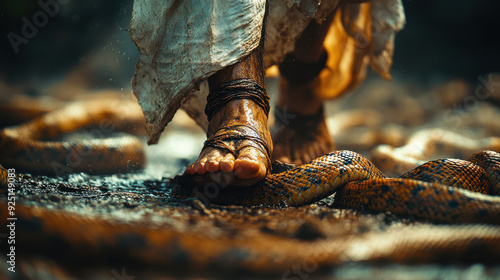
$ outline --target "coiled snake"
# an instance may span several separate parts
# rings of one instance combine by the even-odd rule
[[[135,104],[125,100],[109,99],[76,102],[60,109],[46,114],[31,121],[14,127],[8,127],[0,131],[0,163],[8,167],[35,173],[60,175],[70,172],[84,172],[96,174],[102,173],[107,174],[119,172],[126,172],[143,168],[145,164],[145,156],[142,144],[137,138],[129,135],[102,139],[96,139],[104,135],[120,131],[136,131],[144,126],[143,116]],[[75,141],[61,141],[56,138],[84,128],[83,140]]]
[[[483,223],[500,224],[500,198],[488,194],[500,192],[500,154],[492,151],[485,151],[472,155],[469,160],[445,159],[432,161],[420,166],[396,179],[388,179],[368,160],[355,152],[347,151],[336,151],[305,164],[284,172],[268,176],[257,185],[246,188],[228,188],[220,183],[190,190],[185,187],[179,187],[174,190],[174,195],[180,197],[196,196],[209,198],[210,195],[203,196],[203,192],[207,193],[208,188],[220,188],[220,192],[209,200],[218,203],[244,205],[281,205],[297,206],[313,203],[337,191],[333,207],[338,207],[371,210],[379,212],[390,211],[395,214],[411,216],[442,223]],[[214,182],[223,182],[223,178],[218,180],[214,177]],[[180,183],[186,185],[180,177]]]
[[[500,193],[500,154],[492,151],[484,151],[473,155],[469,160],[443,159],[424,164],[398,178],[386,178],[370,161],[358,154],[350,151],[336,151],[318,158],[307,164],[291,168],[286,171],[270,175],[256,185],[242,188],[231,188],[223,184],[224,178],[214,178],[214,184],[202,186],[175,186],[171,195],[178,198],[196,197],[220,204],[297,206],[313,203],[334,193],[335,197],[333,207],[359,209],[380,212],[389,211],[397,215],[408,216],[440,223],[482,223],[500,225],[500,197],[492,195]],[[106,106],[91,106],[87,103],[74,105],[50,113],[27,124],[4,129],[0,133],[1,163],[8,168],[14,167],[41,173],[54,172],[51,163],[63,160],[76,151],[86,151],[83,158],[92,160],[71,167],[71,172],[110,172],[109,164],[101,164],[109,158],[117,158],[114,171],[125,171],[143,167],[145,161],[143,152],[136,140],[95,140],[85,143],[49,143],[40,141],[80,128],[89,123],[98,123],[103,117],[116,126],[120,123],[137,123],[137,115],[122,110],[118,112]],[[122,229],[105,226],[105,220],[96,219],[94,223],[103,224],[98,228],[106,228],[107,234],[111,234],[115,230],[119,233]],[[0,167],[0,183],[4,188],[9,183],[6,169]],[[24,214],[28,220],[33,215],[28,208],[21,207],[18,218],[22,219]],[[84,226],[87,222],[77,215],[71,220]],[[5,216],[6,203],[1,201],[2,216]],[[183,185],[186,179],[180,176],[177,181]],[[52,221],[51,231],[57,231]]]
[[[452,159],[445,159],[426,163],[396,179],[388,179],[367,159],[353,152],[347,151],[337,151],[316,159],[309,163],[281,173],[270,175],[257,185],[246,188],[225,188],[222,178],[214,178],[214,186],[221,189],[218,195],[210,200],[214,202],[226,204],[253,205],[282,205],[297,206],[312,203],[340,190],[336,195],[335,206],[407,214],[439,222],[475,222],[500,223],[498,198],[487,195],[500,193],[500,154],[490,151],[485,151],[474,155],[467,161]],[[129,137],[113,139],[96,139],[74,142],[48,142],[42,141],[92,125],[100,124],[101,130],[104,122],[108,131],[139,126],[142,120],[139,111],[129,110],[129,102],[118,102],[113,106],[101,101],[78,102],[56,111],[49,113],[23,125],[3,129],[0,133],[1,163],[5,166],[38,173],[52,173],[57,170],[55,162],[72,172],[107,173],[144,168],[145,158],[141,143],[137,140]],[[190,186],[175,188],[173,195],[179,197],[192,196]],[[83,154],[77,165],[71,166],[72,155]],[[197,189],[196,193],[202,193],[204,189]],[[456,186],[463,190],[449,189]],[[5,182],[6,176],[0,178]],[[105,162],[113,162],[112,166]]]

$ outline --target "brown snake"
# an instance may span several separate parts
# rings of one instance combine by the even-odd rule
[[[490,151],[481,152],[472,156],[468,161],[449,159],[434,161],[421,166],[397,179],[388,179],[369,161],[357,153],[346,151],[336,151],[308,163],[283,172],[271,175],[255,186],[234,189],[218,183],[219,193],[208,200],[214,203],[248,205],[280,205],[297,206],[313,203],[336,192],[333,207],[352,208],[380,212],[390,211],[395,214],[441,223],[482,223],[500,225],[500,198],[488,194],[500,191],[500,154]],[[89,172],[106,173],[141,168],[144,163],[144,153],[137,140],[103,140],[68,143],[42,141],[83,127],[89,123],[97,124],[104,118],[117,128],[119,123],[131,124],[136,117],[125,110],[118,111],[97,103],[76,104],[50,113],[23,125],[4,129],[0,133],[1,163],[8,168],[21,168],[25,172],[32,170],[41,173],[54,172],[52,162],[64,162],[71,153],[85,151],[81,164],[70,166],[72,172]],[[89,251],[97,250],[91,240],[78,234],[74,235],[63,228],[85,228],[89,231],[95,231],[95,235],[105,236],[106,248],[118,248],[125,245],[113,240],[113,236],[128,233],[136,234],[149,245],[143,248],[151,248],[151,256],[134,256],[144,261],[158,263],[171,260],[168,254],[163,256],[160,249],[169,250],[167,244],[177,237],[185,250],[192,253],[210,249],[216,251],[202,253],[195,263],[203,264],[203,257],[217,256],[221,249],[196,248],[203,240],[189,234],[183,237],[167,230],[163,232],[150,228],[139,229],[128,225],[114,225],[105,219],[96,218],[91,221],[77,214],[63,213],[40,209],[35,210],[25,206],[18,206],[18,218],[43,225],[44,231],[50,235],[56,235],[72,246],[79,244],[90,244]],[[464,229],[460,248],[465,248],[475,240],[482,240],[494,250],[500,249],[500,231],[498,227],[486,228],[485,235],[475,229]],[[172,195],[179,198],[206,195],[205,186],[191,188],[175,186]],[[331,247],[333,243],[325,244],[332,255],[326,258],[328,263],[339,263],[338,256]],[[4,189],[9,183],[6,169],[0,168],[0,183]],[[6,202],[0,202],[2,219],[6,217]],[[392,260],[402,257],[388,252],[381,259],[387,258]],[[301,246],[304,255],[313,254],[313,248]],[[116,164],[114,171],[106,168],[110,164],[97,164],[110,161]],[[250,261],[253,270],[262,267],[256,262]],[[343,253],[348,254],[349,249],[337,244]],[[223,246],[242,246],[232,241]],[[250,239],[249,244],[261,242]],[[130,159],[136,159],[136,163],[130,164]],[[422,242],[415,237],[415,244]]]
[[[70,172],[85,172],[95,174],[107,174],[142,169],[145,164],[145,157],[143,145],[137,138],[129,135],[102,139],[95,139],[105,134],[120,131],[136,131],[144,126],[143,115],[130,102],[118,100],[98,100],[77,102],[58,110],[43,115],[27,123],[12,127],[8,127],[0,131],[0,163],[5,166],[34,173],[60,175]],[[58,141],[53,139],[81,129],[87,129],[84,140],[74,141]]]

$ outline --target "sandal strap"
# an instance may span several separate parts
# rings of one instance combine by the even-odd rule
[[[275,115],[275,122],[278,122],[287,127],[296,131],[308,131],[314,128],[315,129],[318,125],[324,118],[324,109],[322,105],[317,112],[313,114],[306,114],[308,115],[298,113],[290,112],[286,112],[286,114],[295,117],[283,120],[283,113],[285,111],[282,107],[275,106],[274,117]]]
[[[323,51],[322,55],[318,61],[311,63],[306,63],[298,61],[295,57],[290,54],[286,55],[283,61],[278,65],[281,75],[290,83],[299,85],[308,83],[318,76],[321,71],[326,67],[328,56],[326,51]]]
[[[226,150],[237,157],[240,150],[246,147],[252,147],[257,149],[267,156],[267,166],[271,168],[271,153],[267,144],[257,130],[248,125],[234,125],[219,129],[214,135],[213,135],[207,139],[204,143],[203,149],[210,147]]]
[[[238,79],[220,85],[212,91],[210,93],[207,97],[207,104],[205,108],[205,113],[209,121],[210,121],[213,115],[229,102],[238,99],[249,99],[253,101],[262,108],[267,116],[268,116],[270,110],[269,97],[264,87],[252,79]]]

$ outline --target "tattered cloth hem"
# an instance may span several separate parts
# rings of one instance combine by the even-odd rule
[[[262,24],[265,8],[265,0],[226,1],[220,0],[204,1],[197,5],[192,5],[190,1],[135,0],[133,16],[130,27],[130,33],[141,54],[132,83],[134,92],[143,110],[147,123],[147,132],[149,136],[149,144],[157,143],[164,128],[171,120],[178,109],[182,107],[205,131],[208,124],[204,111],[208,89],[205,81],[209,76],[246,56],[258,46],[262,32]],[[352,89],[364,79],[367,64],[386,79],[390,79],[389,71],[392,64],[393,38],[395,33],[403,27],[404,15],[401,0],[381,0],[353,4],[336,1],[322,1],[318,6],[317,1],[297,0],[268,0],[269,10],[266,24],[265,53],[265,62],[267,67],[280,62],[286,54],[294,50],[295,42],[312,19],[320,22],[328,15],[337,10],[335,18],[325,42],[325,47],[329,55],[326,69],[320,73],[321,89],[321,98],[333,98]]]

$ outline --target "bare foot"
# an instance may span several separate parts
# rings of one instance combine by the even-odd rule
[[[184,174],[197,176],[191,176],[196,183],[213,182],[219,185],[234,185],[241,186],[250,185],[258,182],[264,178],[270,170],[271,166],[270,157],[272,153],[272,140],[267,126],[268,114],[268,97],[261,85],[264,85],[264,77],[262,37],[261,44],[255,50],[236,64],[228,66],[211,76],[208,80],[210,91],[208,106],[206,111],[209,122],[207,137],[204,147],[196,161],[188,166]],[[237,84],[244,80],[254,81],[238,88]],[[255,88],[262,95],[255,99],[255,95],[245,97],[245,94],[255,94]],[[226,101],[230,95],[243,97]],[[221,95],[221,87],[227,89],[226,93]],[[245,91],[247,86],[250,91]],[[253,100],[258,100],[258,104]]]
[[[333,142],[327,128],[322,110],[324,101],[317,97],[319,81],[319,74],[326,66],[327,58],[326,51],[323,46],[323,42],[327,34],[336,12],[333,12],[320,24],[313,20],[304,31],[296,43],[294,51],[279,65],[282,76],[280,83],[280,93],[277,103],[275,123],[272,129],[273,141],[275,148],[272,158],[286,163],[303,164],[332,151],[334,147]]]
[[[270,161],[269,156],[272,151],[272,144],[270,134],[267,128],[267,117],[263,109],[250,100],[244,99],[231,101],[212,117],[209,126],[207,134],[209,138],[215,135],[223,137],[228,134],[234,135],[238,135],[239,140],[229,139],[221,141],[228,149],[209,147],[204,148],[195,162],[189,165],[185,173],[189,175],[203,175],[209,173],[215,174],[221,172],[225,173],[226,179],[229,175],[229,180],[228,184],[241,186],[254,184],[263,179],[267,174],[270,168]],[[235,151],[234,155],[229,150]]]
[[[273,160],[278,160],[287,163],[301,164],[306,163],[318,157],[330,152],[335,148],[327,127],[323,112],[323,102],[315,97],[314,91],[316,90],[317,78],[304,85],[290,85],[286,79],[282,78],[280,84],[280,96],[276,109],[274,126],[272,129],[274,148],[275,147],[272,157]]]

